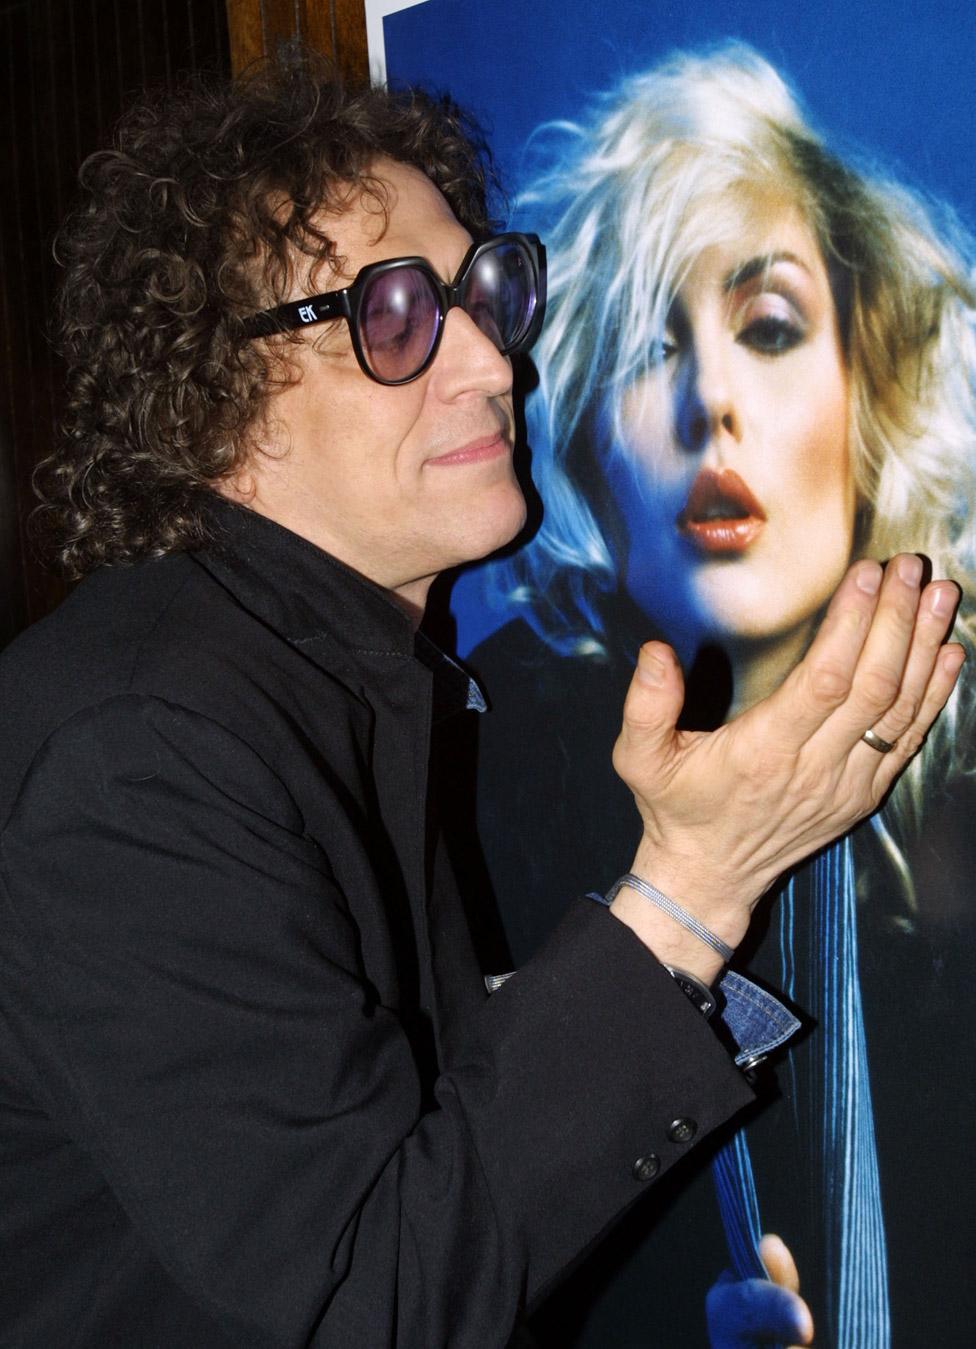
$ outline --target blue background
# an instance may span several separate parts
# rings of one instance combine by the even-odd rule
[[[786,5],[780,0],[697,0],[689,5],[647,0],[429,0],[385,19],[388,77],[447,88],[484,118],[508,185],[518,186],[524,142],[536,125],[551,118],[576,118],[594,92],[610,88],[620,77],[645,67],[668,51],[734,37],[750,42],[799,89],[819,126],[838,148],[865,148],[899,176],[952,202],[972,229],[976,222],[976,117],[973,110],[976,58],[976,3],[972,0],[834,0]]]

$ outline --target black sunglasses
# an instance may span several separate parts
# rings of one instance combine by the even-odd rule
[[[266,310],[244,320],[248,338],[265,336],[343,317],[348,321],[354,353],[364,374],[384,385],[404,384],[422,375],[437,354],[447,311],[459,305],[503,354],[511,355],[529,348],[539,333],[545,310],[545,249],[535,234],[503,233],[470,247],[451,285],[445,284],[423,257],[387,259],[362,268],[350,286]]]

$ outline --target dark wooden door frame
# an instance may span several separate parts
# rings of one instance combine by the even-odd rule
[[[226,0],[232,70],[238,73],[260,57],[273,51],[277,43],[297,37],[313,48],[332,58],[344,76],[350,79],[363,80],[367,78],[368,67],[364,0]]]

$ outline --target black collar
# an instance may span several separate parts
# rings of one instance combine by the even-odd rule
[[[414,628],[410,618],[386,590],[363,577],[303,537],[262,515],[215,495],[208,506],[213,542],[196,554],[197,559],[232,591],[240,602],[293,644],[299,644],[324,636],[350,652],[367,651],[413,656]]]
[[[484,700],[475,682],[421,633],[416,633],[411,618],[389,592],[348,567],[306,539],[266,517],[214,494],[208,505],[213,540],[193,555],[246,609],[313,659],[322,647],[343,652],[361,667],[364,658],[400,658],[419,662],[435,674],[435,717],[464,709],[484,710]]]

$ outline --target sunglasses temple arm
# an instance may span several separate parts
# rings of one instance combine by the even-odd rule
[[[244,322],[249,337],[269,336],[275,333],[297,329],[319,322],[346,317],[346,310],[343,304],[344,291],[291,302],[257,315]]]

